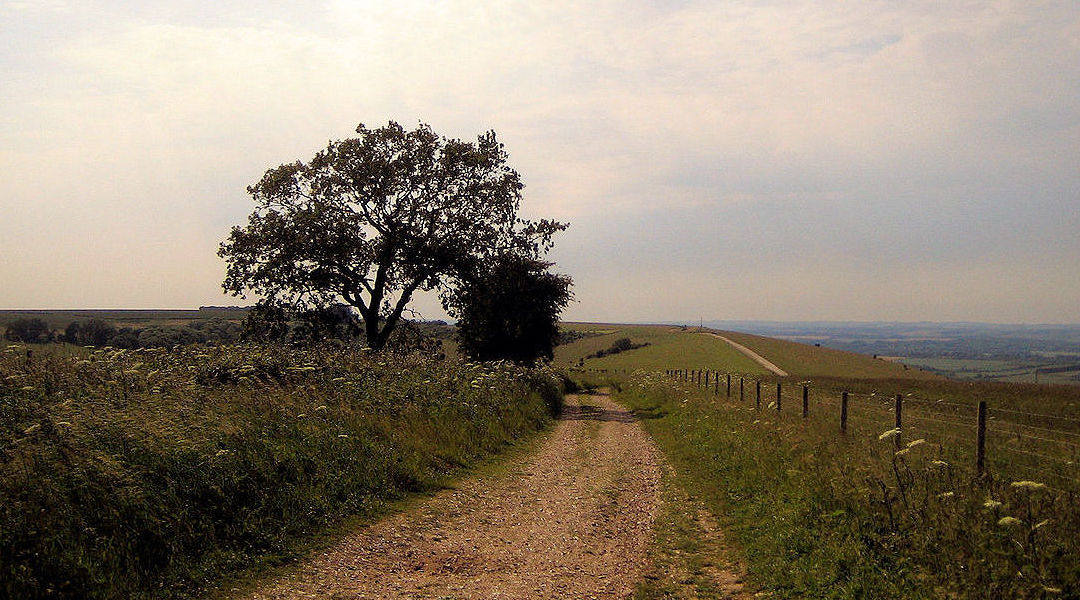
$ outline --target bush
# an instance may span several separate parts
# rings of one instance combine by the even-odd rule
[[[6,328],[4,337],[9,341],[31,343],[46,343],[52,341],[52,333],[47,323],[43,320],[39,318],[20,318],[10,323]]]
[[[385,502],[406,493],[439,488],[451,473],[546,425],[559,403],[559,380],[552,372],[503,364],[477,365],[322,348],[303,350],[254,346],[128,351],[102,348],[76,357],[44,352],[28,365],[19,346],[0,352],[0,598],[146,598],[194,596],[209,582],[264,555],[287,553],[296,541],[348,515],[372,514]]]

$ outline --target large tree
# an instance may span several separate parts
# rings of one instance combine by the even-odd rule
[[[294,162],[268,170],[260,181],[247,189],[257,206],[244,227],[235,226],[218,251],[228,264],[223,289],[239,297],[251,292],[295,312],[322,309],[342,301],[358,309],[369,347],[383,348],[417,290],[442,290],[486,270],[498,257],[510,254],[537,258],[551,247],[551,236],[567,226],[551,220],[527,221],[518,216],[522,186],[519,174],[507,165],[507,154],[492,131],[478,136],[476,143],[440,137],[426,123],[409,132],[395,122],[373,130],[360,124],[356,137],[330,143],[308,163]]]

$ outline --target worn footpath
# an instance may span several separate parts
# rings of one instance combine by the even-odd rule
[[[516,459],[509,470],[488,478],[475,478],[440,493],[414,509],[387,518],[354,533],[248,597],[256,599],[329,598],[629,598],[646,567],[647,551],[660,500],[661,458],[652,441],[631,414],[604,395],[567,397],[563,418],[536,454]]]

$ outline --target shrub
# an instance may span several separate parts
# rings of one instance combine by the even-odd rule
[[[141,350],[99,349],[72,357],[45,351],[28,365],[19,346],[0,352],[0,597],[122,598],[183,597],[195,595],[209,582],[264,555],[287,553],[296,541],[348,515],[371,514],[387,501],[409,492],[436,489],[456,470],[545,425],[559,404],[558,378],[551,372],[503,364],[479,365],[435,361],[417,356],[375,355],[344,349],[249,346]]]

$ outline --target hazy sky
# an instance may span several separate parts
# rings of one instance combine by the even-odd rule
[[[1080,4],[1074,0],[851,2],[638,1],[154,2],[27,0],[0,2],[0,308],[180,307],[243,302],[220,293],[224,266],[214,253],[231,225],[242,223],[253,206],[244,189],[270,167],[311,156],[329,140],[351,136],[357,124],[426,123],[445,136],[468,138],[494,128],[525,180],[524,213],[570,221],[552,257],[575,280],[577,301],[565,316],[581,320],[641,321],[689,319],[856,320],[975,320],[1005,322],[1080,322]],[[417,304],[425,315],[438,317],[437,303],[425,298]]]

